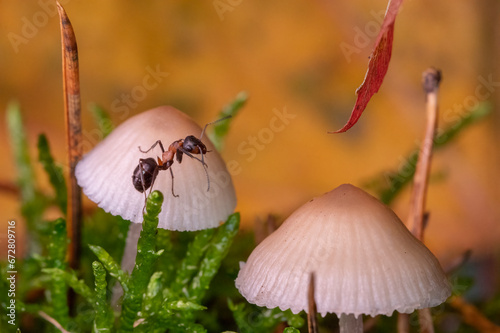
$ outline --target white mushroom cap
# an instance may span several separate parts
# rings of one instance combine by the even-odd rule
[[[449,283],[437,259],[423,244],[414,237],[390,209],[365,192],[351,185],[346,184],[308,202],[297,210],[273,233],[257,246],[241,269],[236,280],[236,287],[249,302],[270,308],[279,307],[283,310],[291,309],[294,314],[307,309],[307,295],[310,273],[315,272],[315,297],[318,312],[324,316],[328,313],[345,314],[391,315],[395,311],[410,313],[416,309],[432,307],[444,302],[451,292]]]
[[[161,150],[159,146],[147,153],[140,152],[138,146],[143,150],[149,149],[157,140],[161,140],[166,151],[172,142],[193,135],[199,139],[202,129],[189,116],[170,106],[162,106],[139,114],[129,119],[120,125],[82,159],[76,166],[76,178],[84,193],[106,211],[136,223],[141,223],[143,219],[144,195],[135,189],[132,182],[132,175],[141,158],[161,157]],[[236,198],[232,180],[221,157],[208,138],[204,136],[202,141],[210,152],[204,155],[210,179],[210,191],[207,192],[207,179],[202,164],[184,154],[181,165],[176,160],[171,167],[174,174],[174,192],[180,197],[173,197],[171,190],[171,176],[169,170],[160,171],[154,183],[153,190],[160,190],[164,196],[162,210],[159,216],[159,227],[174,230],[197,230],[216,227],[234,211],[236,204]]]

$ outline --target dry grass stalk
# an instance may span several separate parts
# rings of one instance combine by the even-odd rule
[[[423,72],[423,87],[426,94],[426,126],[424,139],[419,154],[418,162],[416,168],[410,205],[410,210],[407,224],[414,236],[423,242],[424,230],[428,215],[425,211],[426,196],[432,155],[432,151],[437,124],[438,106],[438,93],[441,74],[438,70],[431,68]],[[421,332],[433,333],[434,331],[430,309],[423,309],[418,311],[419,315],[419,321]],[[398,333],[409,332],[409,317],[406,315],[401,315],[398,319]]]
[[[65,11],[61,5],[57,3],[60,19],[62,50],[63,83],[64,97],[64,106],[67,137],[69,173],[69,179],[67,217],[67,224],[68,236],[71,241],[69,248],[69,263],[72,268],[76,269],[79,264],[79,259],[81,244],[81,225],[82,213],[81,192],[75,177],[75,167],[82,155],[81,114],[81,108],[79,78],[78,55],[76,39],[71,23]]]
[[[310,282],[308,290],[308,310],[307,314],[308,324],[308,332],[311,333],[318,333],[317,314],[316,304],[314,296],[315,286],[315,278],[314,273],[311,273],[310,278]]]

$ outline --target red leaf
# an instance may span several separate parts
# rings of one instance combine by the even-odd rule
[[[392,52],[393,36],[395,19],[401,4],[403,0],[390,0],[388,6],[379,34],[375,43],[375,47],[370,58],[367,71],[363,82],[360,87],[356,90],[357,99],[349,120],[342,128],[334,132],[328,133],[340,133],[349,130],[358,120],[365,109],[372,96],[377,93],[387,72]]]

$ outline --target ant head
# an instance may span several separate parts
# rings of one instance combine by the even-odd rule
[[[206,151],[206,147],[202,142],[201,140],[192,135],[189,135],[184,139],[183,144],[183,148],[188,151],[192,152],[196,151],[198,147],[202,149],[204,154]]]
[[[157,162],[152,158],[145,159],[141,159],[139,163],[135,169],[132,176],[132,182],[136,190],[142,193],[149,188],[152,184],[156,175],[158,166]]]

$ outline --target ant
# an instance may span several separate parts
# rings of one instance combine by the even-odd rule
[[[174,176],[171,167],[174,162],[174,156],[178,163],[181,163],[184,154],[200,162],[202,165],[206,174],[208,184],[207,193],[210,189],[210,181],[207,169],[208,165],[204,162],[204,155],[208,152],[210,152],[201,140],[208,125],[230,118],[232,116],[227,116],[217,120],[206,124],[201,133],[200,138],[190,135],[183,139],[176,140],[165,150],[161,140],[157,140],[148,150],[143,151],[139,145],[138,149],[144,154],[150,151],[158,145],[159,145],[162,152],[161,158],[157,156],[157,161],[153,158],[140,159],[138,164],[133,173],[132,178],[132,182],[136,190],[144,194],[148,188],[152,188],[158,174],[162,170],[169,170],[172,178],[172,196],[179,197],[174,192]],[[201,154],[201,159],[193,155],[194,154]]]

